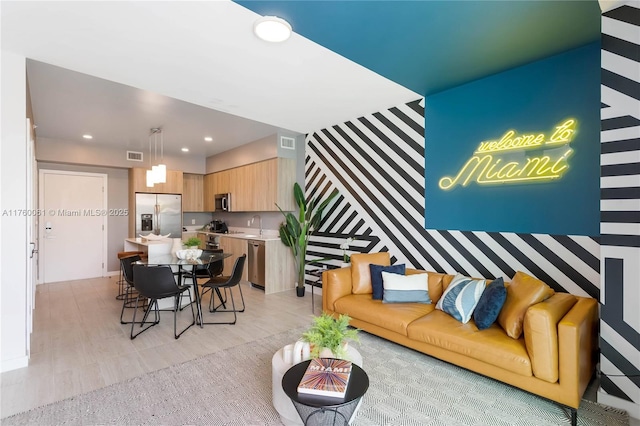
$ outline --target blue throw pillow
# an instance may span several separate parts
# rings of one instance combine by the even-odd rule
[[[490,327],[497,319],[506,299],[506,295],[507,293],[503,278],[501,277],[492,281],[485,289],[473,313],[473,318],[478,329],[483,330]]]
[[[383,288],[382,271],[386,272],[398,274],[403,275],[405,274],[405,264],[400,264],[388,266],[384,266],[380,265],[370,264],[370,268],[372,291],[372,299],[377,300],[383,300]]]
[[[436,308],[447,313],[462,323],[467,323],[471,318],[472,314],[484,291],[486,284],[486,280],[475,280],[457,273],[437,303]]]

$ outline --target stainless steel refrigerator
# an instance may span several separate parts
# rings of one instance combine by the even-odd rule
[[[181,238],[182,234],[182,212],[181,195],[169,194],[154,194],[136,193],[136,207],[135,211],[136,229],[136,237],[141,234],[146,235],[152,232],[157,235],[163,235],[170,234],[168,238]]]

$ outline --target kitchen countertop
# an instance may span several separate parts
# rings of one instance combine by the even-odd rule
[[[201,231],[199,230],[194,232],[210,235],[222,236],[227,237],[239,239],[251,240],[266,241],[279,241],[280,239],[278,234],[269,233],[265,233],[261,236],[259,235],[259,231],[255,230],[252,232],[235,231],[231,230],[231,232],[227,233],[220,233],[205,231]]]

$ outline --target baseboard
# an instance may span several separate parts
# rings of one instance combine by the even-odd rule
[[[599,389],[597,393],[597,402],[606,405],[616,408],[624,410],[628,412],[629,416],[640,420],[640,404],[628,401],[611,395],[606,393]]]
[[[120,272],[119,270],[117,271],[108,271],[105,276],[119,276]]]
[[[29,358],[27,355],[22,357],[16,358],[8,360],[3,360],[1,363],[0,372],[4,373],[5,372],[18,369],[23,368],[28,366]]]

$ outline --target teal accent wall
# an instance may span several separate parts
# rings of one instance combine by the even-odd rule
[[[600,42],[595,42],[582,47],[426,97],[425,102],[425,224],[426,229],[598,236],[600,219],[599,207],[600,103]],[[547,137],[567,118],[577,119],[576,132],[569,146],[574,150],[568,160],[569,167],[560,179],[546,182],[480,185],[474,182],[445,191],[437,185],[443,176],[455,177],[483,140],[498,140],[511,128],[518,134],[544,133]],[[526,163],[526,157],[548,155],[553,159],[558,153],[547,146],[543,149],[514,152],[508,155],[495,153],[494,159],[502,157],[502,165],[512,160]]]

